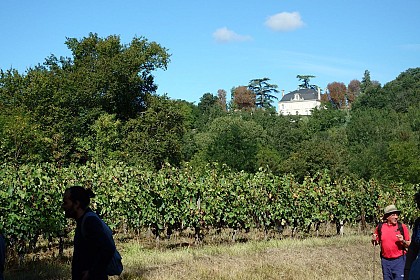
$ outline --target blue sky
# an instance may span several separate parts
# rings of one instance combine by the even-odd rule
[[[166,94],[173,99],[183,99],[197,104],[203,94],[209,92],[216,95],[219,89],[225,89],[229,94],[232,87],[248,84],[251,79],[267,77],[286,93],[296,89],[299,83],[296,75],[314,75],[312,83],[324,88],[331,82],[342,82],[347,85],[353,79],[362,79],[365,69],[370,71],[371,79],[379,81],[382,85],[394,79],[402,72],[410,68],[420,67],[420,0],[355,0],[349,1],[341,0],[244,0],[240,1],[200,0],[113,1],[109,0],[38,1],[28,0],[2,0],[0,6],[1,35],[0,40],[0,69],[16,68],[22,73],[29,67],[42,63],[48,55],[71,56],[64,42],[67,37],[82,38],[93,32],[100,36],[119,35],[124,44],[129,43],[134,36],[142,36],[167,48],[172,57],[167,70],[154,72],[159,94]]]

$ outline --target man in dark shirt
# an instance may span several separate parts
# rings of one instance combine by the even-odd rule
[[[101,219],[88,208],[90,202],[90,198],[95,196],[90,189],[85,189],[79,186],[74,186],[66,190],[63,197],[62,207],[67,218],[72,218],[76,220],[76,227],[74,239],[74,249],[72,261],[72,280],[103,280],[108,279],[106,268],[113,256],[116,249],[113,239],[106,233],[105,225]]]

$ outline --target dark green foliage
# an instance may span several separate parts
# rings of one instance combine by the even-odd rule
[[[311,138],[300,143],[297,148],[284,163],[282,167],[282,172],[294,174],[297,179],[301,181],[307,176],[312,177],[316,174],[325,170],[329,170],[332,177],[337,179],[345,177],[349,175],[348,166],[349,157],[347,148],[348,146],[345,131],[343,128],[337,128],[324,132],[320,132],[316,134]]]
[[[274,174],[280,174],[282,169],[282,159],[278,151],[273,148],[269,146],[260,146],[258,150],[258,152],[256,156],[256,164],[259,169],[272,171],[271,172]]]
[[[250,89],[255,95],[255,104],[257,108],[260,108],[269,109],[273,107],[272,103],[274,100],[272,99],[278,99],[276,95],[279,91],[277,90],[278,86],[267,82],[271,79],[267,78],[262,78],[260,79],[254,79],[249,82],[248,89]]]
[[[357,99],[352,106],[353,111],[366,109],[370,108],[383,109],[390,108],[391,104],[390,96],[386,94],[384,90],[378,85],[372,85],[366,89]]]
[[[420,182],[420,156],[419,141],[414,139],[407,139],[389,143],[388,150],[388,159],[385,163],[387,173],[383,174],[388,181],[392,181],[409,183],[416,184]]]
[[[406,112],[410,106],[417,106],[420,102],[420,68],[412,68],[402,73],[394,80],[388,83],[382,88],[375,82],[365,83],[364,88],[362,91],[363,94],[358,98],[353,109],[379,108],[377,109],[387,108],[392,109],[398,112]]]
[[[58,58],[52,55],[45,60],[44,64],[28,69],[26,73],[21,75],[13,70],[1,72],[0,83],[0,107],[6,109],[11,107],[20,109],[33,126],[37,127],[36,131],[42,132],[42,140],[45,147],[41,156],[42,160],[52,161],[58,164],[83,163],[90,159],[95,158],[92,151],[86,152],[89,145],[88,139],[99,117],[105,114],[112,114],[120,121],[125,122],[138,116],[147,109],[146,98],[156,90],[152,71],[161,68],[165,69],[169,60],[169,54],[155,42],[149,42],[143,38],[134,38],[129,45],[122,45],[118,36],[110,36],[104,39],[92,34],[79,40],[75,38],[68,38],[66,44],[73,54],[72,58]],[[90,143],[95,145],[98,150],[98,143]],[[4,114],[5,110],[0,113]]]
[[[364,75],[361,82],[360,87],[360,89],[362,93],[366,93],[367,89],[369,89],[373,84],[372,80],[371,82],[370,71],[366,70],[365,69]]]
[[[204,159],[207,161],[214,161],[221,164],[225,164],[235,170],[243,170],[253,172],[256,170],[256,157],[258,152],[258,148],[265,140],[265,133],[261,126],[252,121],[246,121],[239,117],[226,116],[215,119],[210,125],[208,131],[197,136],[197,138],[201,143],[204,154]]]
[[[315,78],[317,76],[309,75],[297,75],[296,78],[298,78],[300,82],[302,82],[303,83],[299,85],[299,89],[308,89],[310,88],[316,90],[318,89],[318,86],[310,84],[310,80],[311,78]]]
[[[89,36],[79,40],[75,38],[68,38],[66,44],[72,52],[74,58],[72,66],[73,80],[79,82],[78,89],[78,93],[83,96],[84,95],[99,106],[108,113],[112,114],[116,114],[119,119],[126,120],[137,116],[146,107],[145,100],[146,95],[155,92],[157,88],[155,84],[151,72],[160,68],[166,69],[169,58],[165,48],[160,47],[156,42],[149,42],[144,38],[134,38],[128,46],[122,45],[118,36],[110,36],[105,39],[100,38],[95,34],[90,34]],[[85,101],[79,99],[79,103]]]
[[[369,109],[371,110],[357,111],[352,113],[350,121],[347,126],[347,134],[350,147],[351,158],[350,165],[352,172],[365,179],[376,178],[382,173],[380,170],[384,165],[387,160],[387,143],[392,139],[396,132],[394,130],[398,128],[395,123],[396,114],[391,114],[393,112],[376,109]]]
[[[407,112],[410,106],[418,106],[420,103],[420,68],[415,68],[413,69],[409,69],[401,74],[394,80],[385,85],[383,89],[388,96],[391,104],[392,108],[398,112]]]
[[[167,162],[174,165],[178,165],[181,161],[181,141],[185,132],[184,115],[179,111],[180,104],[175,101],[170,100],[166,97],[150,96],[147,101],[149,108],[140,116],[127,122],[123,129],[123,133],[124,137],[122,145],[122,153],[126,156],[125,161],[135,164],[142,163],[150,163],[154,168],[159,169]]]
[[[121,145],[122,145],[122,122],[116,119],[116,115],[102,114],[90,128],[90,134],[84,138],[77,139],[78,149],[81,157],[89,158],[96,162],[106,162],[109,160],[122,160],[124,156]]]
[[[344,110],[334,110],[330,108],[323,109],[319,109],[315,108],[312,112],[311,118],[308,118],[307,123],[308,134],[309,136],[315,133],[320,132],[324,132],[334,127],[340,127],[345,125],[348,120],[349,116],[348,112]]]
[[[221,107],[219,102],[219,98],[210,93],[205,93],[200,99],[200,101],[196,107],[197,116],[196,121],[193,125],[194,130],[202,131],[206,131],[208,129],[208,125],[215,119],[222,116],[226,116],[226,111]]]
[[[261,153],[265,154],[269,151],[273,154],[273,158],[269,161],[275,162],[279,160],[281,161],[274,165],[281,165],[283,160],[289,157],[290,154],[297,148],[297,144],[301,142],[305,137],[305,133],[301,123],[305,122],[301,118],[294,116],[281,116],[272,113],[268,110],[257,110],[251,114],[252,113],[243,112],[240,114],[243,119],[252,121],[262,126],[267,136],[262,144]],[[264,167],[266,166],[258,164],[258,167]]]
[[[217,104],[218,98],[218,97],[213,95],[210,93],[206,93],[200,98],[200,102],[198,104],[198,109],[199,109],[201,113],[205,113],[209,111],[211,107],[215,106]]]

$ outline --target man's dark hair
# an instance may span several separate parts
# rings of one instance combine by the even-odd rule
[[[90,198],[96,197],[95,196],[95,195],[91,189],[86,189],[80,186],[73,186],[66,189],[66,193],[68,191],[70,194],[70,198],[72,202],[80,201],[79,202],[80,204],[82,209],[86,209],[90,203]]]

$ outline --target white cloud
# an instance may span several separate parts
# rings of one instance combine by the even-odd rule
[[[252,39],[252,37],[247,35],[242,35],[238,34],[233,31],[228,29],[227,27],[217,29],[213,34],[213,38],[218,42],[223,43],[238,41],[247,41]]]
[[[266,21],[265,24],[267,26],[271,29],[275,31],[291,31],[299,28],[304,26],[304,22],[303,22],[299,13],[297,12],[287,13],[289,12],[282,12],[269,17]]]

